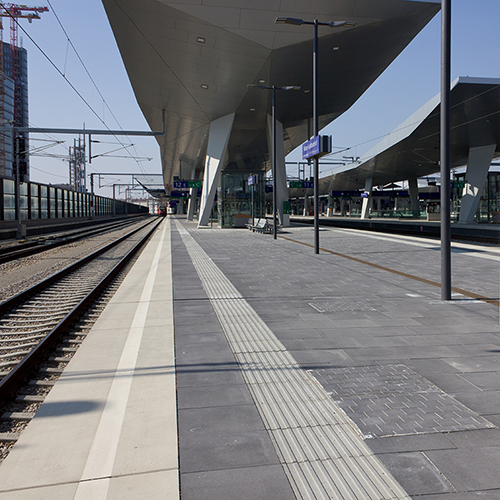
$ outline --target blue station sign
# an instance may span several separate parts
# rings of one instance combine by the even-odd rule
[[[258,175],[256,174],[252,175],[251,174],[248,178],[248,186],[250,186],[258,183]]]
[[[331,153],[332,149],[331,142],[331,136],[323,136],[319,135],[310,140],[303,144],[302,149],[302,155],[303,159],[308,159],[314,157],[320,157],[325,155]]]

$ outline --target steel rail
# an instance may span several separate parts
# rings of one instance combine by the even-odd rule
[[[0,382],[0,405],[7,403],[12,397],[13,392],[21,386],[29,374],[44,358],[65,333],[91,303],[106,287],[113,278],[117,275],[148,240],[164,218],[158,220],[148,232],[113,268],[93,289],[88,295],[84,298],[47,334],[43,340],[12,369]],[[141,229],[152,223],[151,222],[108,245],[78,262],[79,266],[72,265],[56,275],[59,278],[80,267],[99,255],[112,248]],[[27,298],[33,294],[33,288],[16,296],[16,303],[22,300],[20,296]],[[55,280],[53,276],[42,283],[52,284]],[[6,307],[4,302],[1,306],[5,312]],[[36,287],[38,292],[41,288],[39,283]]]
[[[117,221],[108,225],[101,225],[98,227],[71,232],[64,236],[60,236],[57,240],[46,239],[44,243],[39,242],[41,241],[27,243],[19,247],[0,249],[0,264],[6,263],[21,258],[37,254],[55,248],[78,241],[84,238],[93,236],[104,232],[108,230],[121,227],[131,222],[137,222],[133,219],[127,219],[124,221]]]
[[[151,221],[146,224],[132,231],[76,262],[47,278],[34,285],[34,286],[8,299],[0,304],[0,317],[18,304],[26,300],[31,296],[39,292],[43,289],[51,285],[63,277],[89,262],[97,257],[101,254],[109,250],[153,222],[155,221]]]

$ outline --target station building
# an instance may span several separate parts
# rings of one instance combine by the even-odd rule
[[[223,227],[237,225],[238,216],[248,216],[252,190],[257,213],[265,209],[266,185],[249,188],[247,179],[255,174],[263,179],[274,153],[271,92],[263,89],[249,88],[249,84],[271,87],[299,86],[301,90],[276,92],[277,168],[275,184],[279,217],[283,222],[284,208],[289,198],[285,162],[286,155],[312,136],[312,101],[313,97],[312,54],[313,27],[308,25],[275,24],[276,17],[285,17],[310,21],[309,17],[324,21],[348,21],[349,25],[337,27],[324,26],[319,28],[319,92],[318,109],[320,130],[344,112],[354,103],[439,11],[440,1],[389,0],[382,2],[367,0],[316,0],[312,11],[310,3],[302,2],[257,0],[253,2],[213,0],[208,4],[195,0],[102,0],[139,105],[152,130],[161,130],[164,117],[166,134],[157,138],[161,151],[163,177],[166,199],[183,198],[176,191],[175,182],[203,180],[198,213],[198,224],[206,227],[213,212],[217,212]],[[197,188],[191,188],[186,208],[190,219],[194,217]]]

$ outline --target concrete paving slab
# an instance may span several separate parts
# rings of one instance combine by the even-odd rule
[[[469,383],[483,390],[496,390],[500,388],[500,370],[493,372],[464,373],[461,374],[461,377]]]
[[[450,493],[435,495],[425,495],[421,496],[422,500],[497,500],[500,496],[500,489],[495,490],[461,493]]]
[[[194,367],[190,366],[180,367],[177,370],[177,388],[185,387],[216,385],[226,386],[233,385],[239,385],[245,383],[239,369],[232,365],[223,364],[219,365]]]
[[[58,484],[40,487],[30,488],[22,488],[9,491],[0,491],[0,500],[66,500],[74,498],[75,493],[77,489],[77,483],[70,483],[68,484]]]
[[[253,405],[254,403],[245,383],[240,385],[232,385],[228,386],[222,391],[219,387],[209,386],[187,387],[178,392],[178,409],[219,407],[249,405]]]
[[[275,500],[292,500],[296,499],[284,474],[281,465],[272,465],[263,467],[232,468],[220,471],[206,471],[198,473],[186,473],[181,475],[181,486],[184,500],[201,500],[228,499],[249,500],[271,498]]]
[[[365,442],[376,454],[391,453],[418,452],[424,452],[430,450],[439,450],[457,448],[448,437],[453,433],[433,433],[431,434],[425,434],[401,436],[388,437],[369,439]]]
[[[415,495],[440,494],[448,493],[456,491],[454,487],[443,474],[424,453],[417,452],[411,453],[383,454],[378,456],[389,468],[399,483],[403,486],[410,496]]]
[[[500,403],[500,391],[484,391],[475,393],[469,392],[461,393],[457,392],[454,397],[467,406],[474,408],[480,415],[486,416],[491,414],[494,415],[499,413]]]
[[[230,410],[226,407],[199,408],[184,410],[179,410],[179,432],[181,436],[181,447],[180,460],[182,472],[205,471],[232,468],[275,464],[279,463],[276,453],[263,426],[262,421],[253,405],[233,405]]]
[[[131,476],[114,477],[110,480],[106,500],[137,500],[138,498],[152,500],[177,500],[179,497],[179,475],[177,470],[161,470],[148,473],[138,474]]]
[[[499,446],[492,447],[472,448],[453,450],[430,451],[426,454],[432,462],[453,485],[457,491],[474,491],[472,490],[484,491],[500,488],[500,476],[498,472],[500,465]]]

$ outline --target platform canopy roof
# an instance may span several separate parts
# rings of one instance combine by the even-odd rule
[[[144,189],[153,197],[162,200],[165,196],[165,192],[163,184],[163,179],[161,174],[134,174],[133,178],[135,183],[136,183]]]
[[[288,17],[326,21],[354,21],[356,27],[320,28],[319,69],[319,104],[320,126],[325,126],[349,108],[435,15],[440,9],[440,0],[163,0],[102,0],[138,102],[151,128],[156,131],[162,129],[162,111],[166,114],[166,136],[157,138],[160,146],[165,187],[169,192],[175,175],[185,179],[191,178],[192,170],[203,171],[210,122],[226,115],[236,112],[225,168],[249,172],[265,169],[268,158],[266,131],[266,116],[271,113],[271,93],[246,86],[252,84],[301,86],[301,91],[279,92],[276,117],[284,124],[286,154],[308,139],[311,133],[312,97],[312,26],[275,25],[275,17]]]
[[[440,170],[440,94],[438,94],[386,137],[357,162],[322,173],[320,183],[322,192],[333,190],[351,190],[364,188],[366,179],[373,178],[373,186],[381,186],[393,182],[417,178],[435,173]],[[460,77],[452,83],[451,96],[451,168],[467,165],[470,148],[475,148],[496,145],[495,158],[500,157],[500,79]]]

